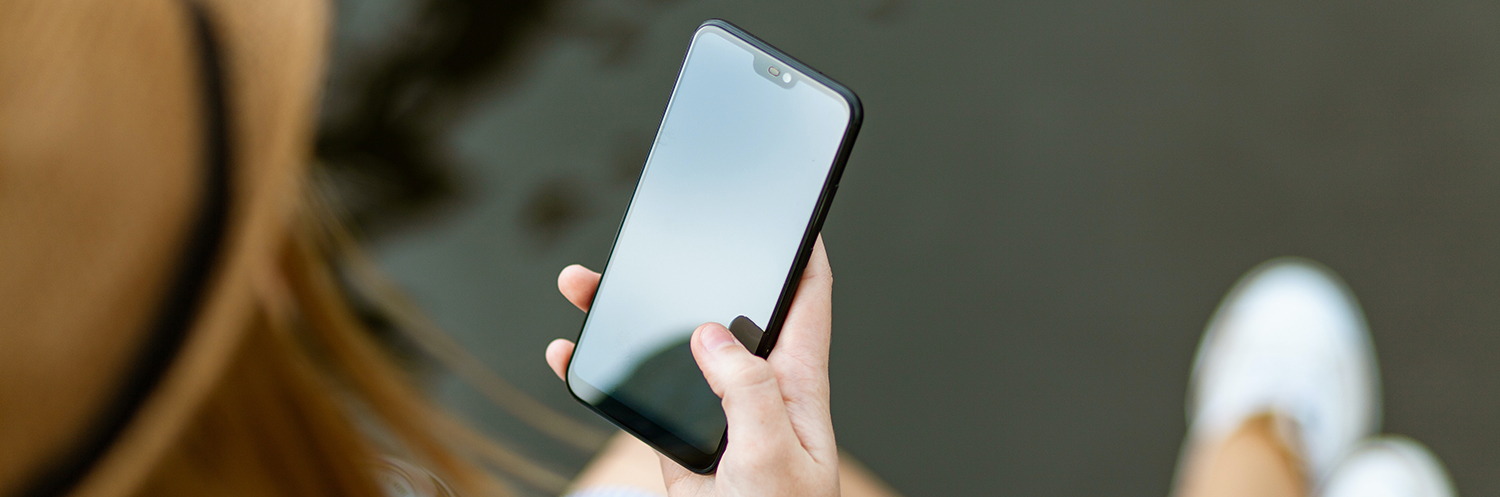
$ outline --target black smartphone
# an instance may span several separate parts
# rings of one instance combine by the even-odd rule
[[[724,20],[708,20],[695,31],[647,161],[622,222],[567,372],[567,387],[578,401],[694,472],[712,473],[725,446],[725,414],[690,353],[688,339],[695,328],[708,321],[724,324],[751,350],[763,357],[770,353],[832,199],[862,120],[861,103],[852,91]]]

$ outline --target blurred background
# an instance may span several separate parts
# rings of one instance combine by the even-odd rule
[[[840,443],[906,495],[1165,495],[1186,426],[1183,401],[1192,354],[1210,313],[1238,276],[1259,262],[1282,255],[1314,257],[1342,275],[1361,299],[1374,334],[1384,382],[1385,430],[1419,438],[1447,463],[1461,494],[1500,494],[1500,333],[1500,41],[1500,3],[1475,1],[1217,0],[1198,2],[1063,0],[920,2],[909,0],[766,1],[688,0],[340,0],[318,155],[380,263],[444,327],[500,374],[550,406],[603,428],[608,425],[575,404],[541,359],[548,340],[575,337],[583,317],[555,292],[555,274],[570,262],[601,268],[656,130],[691,31],[707,17],[724,17],[855,89],[868,115],[824,232],[837,280],[832,368],[834,419]],[[492,434],[568,474],[582,467],[589,456],[537,434],[456,381],[436,374],[431,387]]]

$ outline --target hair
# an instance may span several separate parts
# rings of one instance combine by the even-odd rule
[[[384,453],[415,461],[468,493],[505,496],[514,493],[490,471],[498,468],[532,487],[558,492],[567,483],[564,478],[495,443],[429,403],[386,348],[375,338],[348,300],[342,275],[359,287],[424,350],[460,371],[478,363],[416,316],[353,245],[348,234],[312,193],[300,206],[292,233],[279,251],[273,273],[257,291],[255,310],[218,386],[208,396],[179,442],[166,453],[141,490],[150,495],[196,495],[234,493],[246,495],[374,495],[372,471]],[[488,390],[492,398],[528,422],[579,447],[597,447],[603,438],[594,430],[574,425],[495,378],[470,376],[471,382]],[[340,272],[333,261],[348,261]],[[370,433],[384,435],[378,443]]]
[[[162,377],[70,493],[74,495],[202,495],[267,496],[382,495],[378,474],[386,455],[419,465],[464,494],[511,495],[518,484],[547,491],[562,490],[564,477],[489,439],[429,401],[388,345],[371,333],[371,310],[410,342],[523,421],[582,451],[602,446],[604,433],[558,414],[508,384],[425,320],[362,255],[306,168],[326,31],[326,5],[303,0],[202,0],[223,50],[229,122],[231,191],[224,241],[186,336]],[[202,91],[190,21],[182,0],[11,0],[0,3],[0,233],[0,405],[0,496],[24,491],[26,482],[78,445],[132,367],[185,243],[201,167]]]

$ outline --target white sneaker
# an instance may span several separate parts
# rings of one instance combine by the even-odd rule
[[[1455,495],[1448,476],[1442,465],[1433,454],[1415,441],[1402,437],[1387,436],[1375,439],[1360,446],[1341,463],[1330,476],[1321,497],[1451,497]]]
[[[1321,483],[1358,441],[1378,430],[1380,415],[1379,379],[1374,352],[1361,311],[1353,295],[1330,270],[1304,259],[1284,258],[1266,262],[1245,275],[1228,294],[1209,323],[1195,359],[1187,404],[1189,426],[1187,450],[1223,441],[1253,416],[1272,412],[1293,423],[1288,442],[1304,459],[1311,483]]]

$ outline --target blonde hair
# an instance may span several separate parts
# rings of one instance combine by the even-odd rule
[[[363,257],[309,182],[306,165],[327,27],[325,4],[299,0],[202,0],[222,48],[230,138],[230,203],[221,246],[190,327],[166,371],[105,450],[71,489],[71,495],[379,495],[375,468],[387,453],[423,466],[466,494],[508,495],[515,484],[556,492],[566,484],[561,476],[490,440],[430,403],[353,310],[347,296],[350,286],[385,309],[398,330],[519,418],[575,447],[589,451],[601,445],[605,434],[553,412],[500,379],[425,321]],[[181,0],[8,0],[0,3],[0,433],[0,494],[15,493],[80,442],[133,361],[161,302],[190,227],[204,146],[202,88],[188,11]]]
[[[393,453],[422,465],[468,493],[488,495],[513,494],[491,471],[499,469],[533,488],[561,491],[567,479],[489,440],[429,403],[371,334],[349,304],[332,260],[347,260],[352,281],[365,287],[422,348],[450,364],[474,361],[444,337],[420,321],[352,245],[351,241],[313,197],[299,214],[296,228],[280,251],[279,263],[257,292],[256,311],[219,384],[207,398],[179,444],[168,451],[143,488],[147,495],[198,495],[229,492],[250,495],[368,495],[373,491],[371,473],[381,454]],[[583,448],[599,446],[604,436],[595,430],[577,425],[521,394],[498,378],[469,378],[482,388],[503,390],[496,401],[541,429]],[[376,444],[369,436],[372,430],[388,439]],[[239,479],[227,486],[226,476]]]

